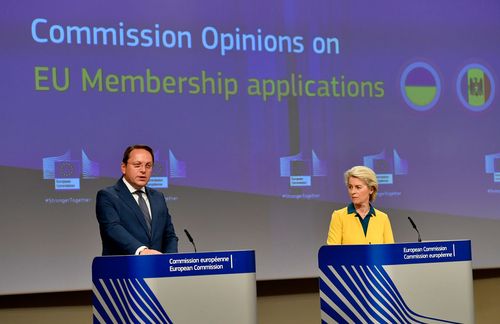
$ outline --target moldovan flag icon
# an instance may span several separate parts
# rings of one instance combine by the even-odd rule
[[[478,107],[483,106],[488,99],[490,95],[491,89],[491,83],[488,77],[484,72],[484,71],[478,68],[472,68],[467,71],[467,101],[471,106]]]

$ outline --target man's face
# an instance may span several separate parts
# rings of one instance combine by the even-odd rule
[[[135,149],[130,152],[128,160],[126,164],[124,163],[121,164],[121,170],[124,177],[135,189],[139,189],[145,186],[148,182],[150,178],[152,173],[153,161],[152,155],[147,151],[143,149]]]

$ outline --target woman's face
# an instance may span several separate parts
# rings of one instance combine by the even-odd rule
[[[354,177],[349,177],[347,186],[348,192],[352,202],[356,205],[368,204],[370,195],[373,193],[373,189],[369,188],[366,183],[362,180]]]

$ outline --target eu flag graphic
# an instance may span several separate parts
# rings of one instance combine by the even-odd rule
[[[55,178],[79,178],[81,173],[81,170],[79,161],[72,160],[74,161],[59,161],[55,162]]]
[[[56,161],[54,165],[55,171],[55,190],[79,190],[80,188],[81,162],[77,160],[71,160],[67,161]]]

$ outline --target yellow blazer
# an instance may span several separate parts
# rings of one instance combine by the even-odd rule
[[[348,213],[348,206],[342,209],[334,211],[332,215],[328,234],[327,243],[329,245],[360,244],[373,244],[394,243],[394,239],[388,215],[374,208],[374,215],[371,216],[368,227],[366,237],[365,236],[361,222],[356,216],[356,211]]]

